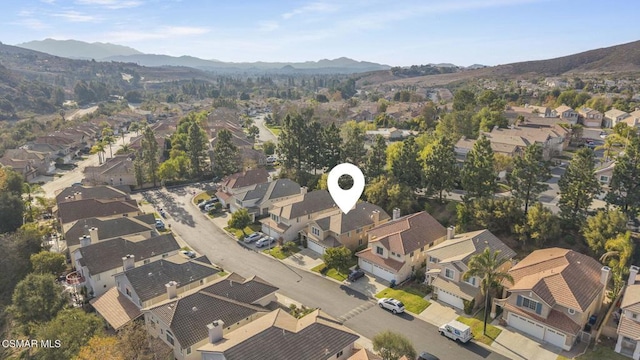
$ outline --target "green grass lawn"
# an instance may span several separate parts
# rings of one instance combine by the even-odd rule
[[[615,352],[612,348],[605,346],[597,346],[594,351],[592,346],[589,346],[585,354],[582,355],[575,358],[577,360],[598,360],[602,359],[613,360],[619,360],[630,359],[625,356]],[[558,360],[566,359],[567,358],[559,355]]]
[[[296,246],[296,247],[292,248],[288,251],[282,248],[284,247],[280,246],[277,246],[269,250],[270,249],[266,249],[262,251],[265,253],[267,253],[276,258],[282,260],[290,256],[295,253],[299,252],[300,248]]]
[[[224,230],[233,234],[236,238],[236,239],[240,239],[244,237],[244,236],[261,230],[261,225],[257,224],[250,224],[250,225],[244,228],[244,233],[242,229],[238,229],[232,228],[228,226],[224,228]]]
[[[348,275],[340,272],[335,269],[331,268],[325,274],[325,275],[330,277],[341,282],[346,280]],[[312,268],[312,271],[320,273],[326,266],[324,263]]]
[[[465,324],[471,327],[472,332],[474,340],[481,342],[487,345],[491,345],[494,340],[495,340],[502,330],[494,326],[487,324],[487,335],[483,335],[483,321],[479,320],[475,318],[469,318],[461,316],[456,319],[456,320]]]
[[[426,297],[429,293],[427,289],[427,285],[423,284],[419,284],[414,282],[407,282],[407,283],[397,288],[398,290],[402,290],[411,294],[413,294],[422,298]]]
[[[421,292],[416,293],[416,289],[411,287],[405,289],[399,288],[392,289],[388,288],[375,295],[377,299],[378,298],[390,297],[401,301],[405,305],[405,309],[410,312],[418,314],[425,310],[429,305],[430,307],[430,302],[424,299]]]
[[[204,201],[210,199],[211,197],[206,191],[195,196],[193,200],[195,204],[198,204],[201,200]]]
[[[279,136],[281,132],[281,127],[278,125],[267,125],[265,122],[265,126],[276,136]]]

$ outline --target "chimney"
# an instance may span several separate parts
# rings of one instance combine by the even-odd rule
[[[398,208],[394,208],[392,212],[392,219],[394,220],[398,220],[396,219],[400,218],[400,209]]]
[[[75,192],[74,195],[74,199],[77,200],[82,200],[82,193],[80,192]]]
[[[93,227],[89,229],[89,234],[91,243],[97,243],[99,240],[98,233],[98,229],[97,227]]]
[[[168,299],[172,299],[176,297],[177,297],[177,282],[173,281],[171,281],[164,285],[166,286]]]
[[[372,212],[371,219],[372,220],[374,225],[377,225],[380,221],[380,212],[377,210],[375,210]]]
[[[611,269],[607,266],[603,266],[601,269],[601,273],[600,282],[604,285],[606,286],[609,280],[610,276],[610,271]]]
[[[455,236],[455,228],[454,226],[450,226],[447,228],[447,232],[446,239],[449,240],[453,239]]]
[[[635,284],[636,280],[636,278],[640,269],[638,266],[632,265],[630,268],[629,272],[628,285],[630,286]]]
[[[130,254],[129,254],[122,258],[123,262],[123,267],[124,271],[126,271],[135,267],[135,256]]]
[[[85,247],[91,244],[91,237],[88,235],[83,235],[83,236],[79,238],[80,245],[81,247]]]
[[[207,325],[208,331],[209,341],[212,345],[213,344],[223,339],[223,334],[224,322],[221,320],[217,320],[212,323]]]
[[[308,188],[304,186],[303,185],[300,189],[300,194],[307,194]]]

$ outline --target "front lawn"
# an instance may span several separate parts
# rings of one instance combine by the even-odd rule
[[[295,253],[299,252],[300,248],[297,246],[293,246],[285,247],[281,246],[277,246],[273,248],[269,250],[270,249],[265,249],[263,252],[267,253],[276,258],[282,260],[290,256]]]
[[[602,359],[613,360],[619,360],[630,359],[625,356],[615,352],[612,348],[605,346],[596,346],[595,350],[591,350],[592,348],[590,345],[584,355],[582,355],[575,358],[577,360],[598,360]],[[560,355],[558,358],[559,359],[563,358]]]
[[[278,125],[269,125],[265,123],[265,125],[275,136],[279,136],[281,132],[281,127]]]
[[[196,204],[198,204],[203,201],[210,199],[212,197],[206,192],[202,192],[194,197],[193,202]]]
[[[340,272],[335,269],[331,268],[329,270],[324,273],[324,275],[325,275],[341,282],[345,281],[347,279],[348,275]],[[322,274],[324,269],[326,268],[326,264],[323,263],[313,268],[312,267],[312,271],[317,272]]]
[[[249,225],[243,229],[238,229],[232,228],[228,226],[223,229],[228,232],[229,232],[235,236],[239,240],[244,238],[244,236],[248,235],[254,232],[257,232],[261,230],[261,226],[258,224],[251,224]]]
[[[472,332],[474,340],[481,342],[487,345],[491,345],[494,340],[495,340],[502,330],[492,325],[487,324],[487,335],[483,335],[483,328],[484,324],[482,320],[479,320],[475,318],[468,318],[463,316],[459,316],[456,320],[465,324],[471,327]]]
[[[430,302],[424,299],[421,292],[416,293],[416,289],[412,287],[405,288],[407,289],[398,288],[392,289],[388,288],[375,295],[377,299],[378,298],[393,298],[401,301],[405,305],[405,309],[415,314],[418,314],[425,310],[429,305],[430,307]]]

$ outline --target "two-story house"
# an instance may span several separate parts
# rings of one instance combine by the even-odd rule
[[[581,123],[586,127],[591,127],[598,128],[602,127],[603,118],[603,114],[596,110],[586,107],[579,109],[579,114]]]
[[[515,126],[505,129],[495,127],[491,132],[482,132],[492,143],[500,144],[521,146],[525,143],[525,147],[538,143],[542,146],[543,152],[543,156],[547,161],[554,156],[561,154],[568,144],[570,136],[569,131],[558,125],[548,126],[531,125],[533,126],[522,125],[520,126]]]
[[[257,218],[260,218],[268,215],[268,211],[272,204],[292,197],[301,194],[302,190],[299,184],[289,179],[277,179],[273,181],[256,184],[234,190],[232,190],[232,194],[229,203],[229,208],[232,213],[242,208],[247,209],[250,214]]]
[[[54,174],[56,170],[54,158],[48,153],[19,148],[20,149],[7,149],[0,161],[3,164],[7,166],[12,165],[9,161],[24,161],[28,162],[30,166],[29,170],[33,169],[40,176],[50,175]],[[28,172],[24,171],[20,171],[27,177]],[[14,166],[14,170],[19,168]]]
[[[628,117],[622,120],[622,122],[626,123],[628,127],[635,128],[640,128],[640,110],[636,110],[632,112],[631,112]]]
[[[563,104],[554,110],[558,117],[563,120],[572,125],[577,124],[579,116],[579,115],[575,110],[570,107]]]
[[[306,240],[308,248],[321,255],[329,248],[344,246],[352,251],[367,244],[367,231],[373,227],[390,220],[390,217],[383,209],[376,205],[366,202],[359,202],[346,215],[341,211],[337,211],[319,214],[309,222],[308,226],[301,230],[302,241]]]
[[[627,112],[613,108],[614,109],[609,110],[604,113],[604,122],[603,126],[607,128],[612,128],[616,125],[621,122],[625,119],[630,116]]]
[[[559,248],[549,248],[534,251],[510,269],[508,273],[513,277],[513,284],[507,281],[503,282],[504,290],[503,299],[495,299],[491,315],[495,315],[495,306],[501,306],[503,310],[502,318],[509,326],[534,338],[569,351],[579,337],[583,336],[583,330],[591,315],[598,314],[604,298],[606,287],[610,277],[610,269],[589,256],[571,250]]]
[[[210,337],[208,325],[216,322],[222,327],[218,330],[225,334],[242,327],[271,312],[268,308],[276,299],[275,294],[278,288],[255,276],[250,279],[245,279],[238,275],[232,273],[211,283],[178,295],[175,283],[167,284],[167,300],[156,304],[148,308],[142,309],[148,333],[152,337],[160,339],[171,348],[175,359],[180,360],[190,360],[201,359],[201,354],[196,350],[209,342]]]
[[[85,199],[96,199],[119,200],[130,200],[129,192],[124,190],[122,187],[117,188],[113,186],[108,186],[104,185],[100,186],[91,186],[73,185],[75,186],[68,187],[56,192],[56,203],[59,204],[63,202],[67,202]]]
[[[3,156],[5,157],[0,158],[0,167],[5,167],[10,168],[23,176],[24,180],[28,182],[32,182],[38,175],[38,170],[32,166],[32,161],[28,160],[14,159],[14,158]]]
[[[481,279],[477,277],[471,277],[467,280],[463,280],[464,273],[469,270],[468,263],[473,256],[482,253],[487,247],[493,251],[500,251],[498,260],[507,259],[501,270],[506,272],[511,266],[511,259],[517,254],[488,230],[482,230],[460,234],[455,234],[455,227],[448,227],[446,240],[427,250],[426,282],[433,287],[433,292],[439,301],[446,303],[459,309],[464,309],[464,301],[470,302],[475,300],[476,305],[482,304],[482,295],[480,287]]]
[[[117,238],[92,244],[90,242],[90,237],[86,236],[82,239],[80,248],[76,249],[72,255],[75,260],[76,273],[84,280],[84,285],[93,296],[99,296],[115,285],[114,275],[124,270],[125,271],[144,264],[159,260],[178,253],[180,247],[172,234],[165,234],[147,239],[143,237]]]
[[[268,172],[262,168],[255,169],[251,169],[230,175],[222,179],[217,189],[216,196],[224,206],[229,206],[233,195],[233,192],[239,189],[258,184],[268,182],[269,178]]]
[[[136,200],[117,200],[95,199],[82,199],[80,200],[70,201],[58,203],[57,208],[53,211],[61,224],[67,224],[82,219],[94,217],[101,218],[111,218],[127,216],[130,217],[141,215],[141,210],[138,208]]]
[[[137,185],[134,168],[134,156],[130,154],[125,154],[123,155],[116,155],[113,157],[108,159],[103,163],[97,166],[88,166],[84,168],[83,172],[86,182],[93,185],[100,185],[104,184],[121,186],[122,185]]]
[[[624,355],[631,357],[635,360],[640,360],[640,280],[638,276],[640,268],[636,266],[631,266],[629,272],[629,276],[626,288],[625,287],[620,308],[622,310],[617,329],[618,338],[616,343],[615,351]]]
[[[418,269],[426,259],[426,253],[429,248],[441,242],[445,239],[447,231],[436,219],[426,212],[420,212],[400,217],[400,209],[394,209],[392,220],[377,226],[368,231],[368,248],[357,253],[359,267],[367,273],[390,282],[400,283],[410,277],[413,272]]]
[[[202,354],[201,360],[250,360],[273,359],[310,359],[327,360],[331,359],[342,360],[349,359],[359,336],[322,311],[318,309],[301,318],[297,319],[282,309],[277,309],[246,325],[236,330],[224,333],[225,322],[220,319],[207,325],[208,333],[208,343],[198,348],[198,352]]]
[[[277,239],[281,238],[285,241],[292,241],[298,239],[300,231],[307,226],[312,219],[321,214],[327,212],[332,212],[336,213],[340,211],[327,190],[318,190],[307,193],[306,188],[302,188],[302,193],[285,200],[279,202],[273,203],[269,211],[270,216],[264,219],[260,220],[262,224],[262,232]]]

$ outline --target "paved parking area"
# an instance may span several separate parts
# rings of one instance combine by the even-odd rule
[[[560,348],[548,345],[544,345],[520,333],[506,329],[501,326],[496,326],[503,330],[494,341],[490,347],[501,353],[507,355],[513,359],[540,360],[556,360],[562,351]]]

